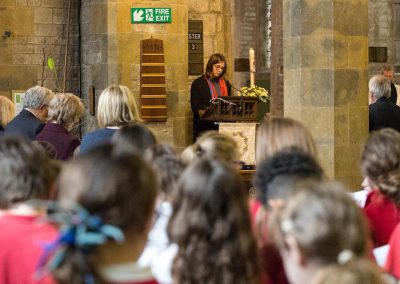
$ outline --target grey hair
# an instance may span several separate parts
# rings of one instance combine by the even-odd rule
[[[54,94],[52,91],[46,88],[38,86],[36,86],[27,90],[24,97],[23,103],[23,107],[25,108],[38,109],[44,105],[48,105]]]
[[[369,84],[369,90],[374,96],[377,99],[384,97],[390,98],[391,94],[391,87],[389,81],[385,76],[381,75],[375,75],[370,79]]]

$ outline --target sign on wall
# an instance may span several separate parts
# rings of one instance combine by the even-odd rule
[[[189,66],[188,70],[190,75],[196,75],[203,74],[204,68],[204,62],[203,39],[203,21],[199,20],[189,20],[188,27],[188,58]]]
[[[144,24],[155,23],[171,23],[172,18],[171,9],[172,8],[131,8],[131,24],[136,23],[136,24],[140,23]]]
[[[19,113],[23,108],[23,101],[25,94],[26,90],[12,90],[12,100],[15,106],[15,115],[19,114]]]

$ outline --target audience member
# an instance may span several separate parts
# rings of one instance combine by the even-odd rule
[[[50,101],[54,95],[52,91],[46,88],[38,86],[36,86],[27,90],[24,97],[23,102],[23,110],[13,119],[9,122],[5,128],[4,135],[5,136],[13,134],[17,134],[23,136],[32,140],[34,140],[36,136],[43,128],[45,124],[43,123],[46,121],[48,113],[48,106]]]
[[[49,256],[46,266],[42,268],[44,273],[48,268],[58,283],[136,283],[147,284],[156,283],[149,269],[137,267],[136,263],[145,245],[152,218],[157,190],[155,176],[149,165],[138,156],[127,153],[119,155],[111,145],[103,145],[93,149],[71,161],[62,169],[59,182],[59,195],[60,209],[52,218],[61,224],[61,232],[57,242],[52,244],[53,252],[47,252]]]
[[[256,156],[257,164],[260,164],[264,160],[273,155],[277,152],[284,148],[294,146],[298,147],[318,160],[318,155],[314,140],[305,126],[299,122],[290,118],[282,117],[276,117],[264,122],[264,123],[259,126],[257,135]]]
[[[57,152],[54,146],[48,142],[44,141],[40,141],[36,140],[32,143],[35,144],[41,147],[47,155],[48,157],[52,159],[56,159]]]
[[[369,183],[372,187],[372,191],[368,194],[364,210],[369,222],[375,247],[379,247],[388,243],[390,235],[400,220],[400,133],[392,129],[383,129],[372,133],[366,141],[361,156],[361,167],[363,174],[368,178]]]
[[[289,281],[293,284],[305,284],[312,283],[319,271],[337,263],[346,263],[349,259],[365,257],[367,244],[367,236],[364,219],[359,209],[348,194],[342,185],[331,183],[309,182],[296,187],[296,191],[288,200],[282,210],[276,216],[273,230],[274,234],[274,239],[278,244]]]
[[[393,83],[394,73],[393,66],[390,64],[385,63],[385,64],[382,65],[381,70],[381,75],[382,75],[387,78],[390,83],[391,90],[390,101],[394,102],[393,103],[398,105],[397,100],[398,102],[398,96],[395,84]]]
[[[36,136],[36,140],[47,142],[54,146],[56,153],[56,159],[66,160],[72,156],[75,150],[80,144],[78,137],[73,136],[69,131],[78,123],[84,111],[84,106],[79,97],[69,93],[57,93],[51,101],[50,100],[48,111],[48,121],[41,132]]]
[[[242,166],[242,162],[239,160],[240,156],[239,150],[236,141],[231,137],[225,134],[219,133],[216,131],[208,131],[203,134],[199,137],[195,143],[187,147],[182,154],[182,158],[183,162],[187,165],[203,157],[207,157],[213,159],[215,159],[226,162],[240,169]]]
[[[260,283],[260,272],[256,242],[252,234],[247,204],[247,198],[239,176],[229,165],[217,160],[202,159],[192,164],[186,169],[182,176],[173,200],[173,212],[167,229],[172,242],[176,243],[179,248],[173,263],[172,275],[174,283]]]
[[[0,96],[0,136],[4,130],[4,129],[7,124],[14,118],[15,111],[15,107],[13,102],[11,100],[4,96]]]
[[[369,94],[372,102],[369,106],[369,131],[378,130],[382,128],[389,127],[394,129],[400,132],[400,107],[390,101],[390,91],[391,93],[390,83],[388,79],[382,75],[375,75],[370,79],[369,84]]]
[[[138,123],[133,122],[123,126],[114,133],[111,139],[111,143],[115,145],[117,150],[122,152],[135,153],[142,156],[150,149],[156,144],[156,139],[152,132],[145,125]]]
[[[45,243],[54,240],[57,235],[57,229],[42,220],[45,214],[45,210],[32,204],[32,200],[44,200],[49,198],[59,168],[55,168],[50,159],[38,145],[21,137],[5,137],[0,140],[0,206],[2,213],[0,220],[0,283],[23,283],[27,284],[36,283],[52,283],[47,278],[39,280],[35,278],[35,271]]]
[[[161,283],[172,283],[171,272],[172,261],[177,251],[177,246],[171,243],[167,234],[167,227],[172,211],[171,199],[176,189],[178,181],[184,169],[184,165],[179,159],[175,152],[170,146],[164,144],[154,145],[153,150],[147,153],[146,158],[152,166],[156,173],[161,190],[159,191],[155,210],[156,213],[153,226],[149,234],[147,243],[143,253],[138,261],[139,265],[150,266],[155,277]]]
[[[80,147],[80,153],[85,153],[94,146],[110,142],[112,136],[118,128],[132,122],[140,120],[137,106],[135,98],[131,91],[126,86],[120,85],[111,85],[104,90],[100,95],[97,110],[97,121],[100,129],[94,131],[85,135],[82,140],[82,143]]]
[[[255,223],[256,235],[259,239],[260,245],[262,249],[262,261],[263,267],[272,282],[276,284],[284,283],[288,283],[285,273],[280,255],[275,245],[270,239],[268,229],[270,212],[278,210],[284,205],[285,200],[287,200],[298,183],[310,180],[323,181],[324,175],[322,168],[314,158],[297,147],[290,147],[282,150],[263,162],[258,166],[253,182],[256,189],[256,193],[258,200],[265,206],[252,215],[253,222]],[[268,212],[263,208],[268,208]]]

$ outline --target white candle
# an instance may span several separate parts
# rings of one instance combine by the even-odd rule
[[[250,74],[250,86],[252,89],[255,85],[254,86],[255,64],[254,66],[255,60],[255,53],[253,49],[251,48],[250,48],[249,52],[249,56]]]

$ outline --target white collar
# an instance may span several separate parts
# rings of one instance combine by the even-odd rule
[[[103,266],[99,266],[99,272],[101,276],[105,281],[112,282],[119,282],[146,281],[154,279],[154,278],[149,267],[140,267],[134,262],[128,262],[130,263],[125,263]]]

